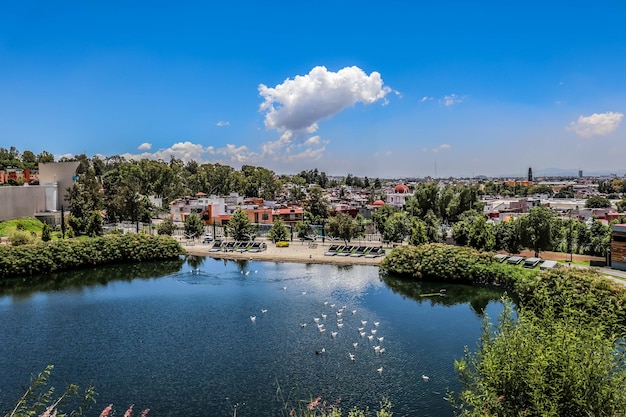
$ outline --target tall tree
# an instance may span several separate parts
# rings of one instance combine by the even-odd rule
[[[204,230],[205,224],[197,213],[192,213],[185,218],[184,227],[184,232],[186,237],[193,239],[200,238]]]
[[[272,226],[268,232],[268,237],[271,241],[275,242],[280,241],[289,241],[289,230],[282,219],[283,218],[277,217],[274,220],[274,221]]]
[[[337,215],[329,219],[328,230],[329,235],[342,239],[346,245],[353,239],[362,236],[362,230],[361,226],[357,220],[352,218],[350,215],[343,213],[338,213]]]
[[[304,208],[307,212],[307,216],[312,224],[322,224],[329,214],[328,202],[325,197],[323,189],[318,186],[313,186],[309,188],[308,193],[303,203]]]
[[[538,206],[530,209],[529,214],[522,217],[518,220],[520,223],[520,233],[523,246],[535,251],[535,255],[539,256],[540,251],[551,250],[560,236],[560,226],[556,217],[553,211],[543,206]]]
[[[234,213],[229,220],[227,228],[228,234],[236,240],[243,241],[254,239],[256,232],[257,228],[250,220],[246,212],[238,208]]]
[[[390,242],[402,242],[405,238],[411,234],[411,223],[408,216],[403,212],[397,212],[393,214],[386,220],[383,233],[383,239]]]

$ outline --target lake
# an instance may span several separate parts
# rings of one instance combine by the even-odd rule
[[[395,416],[453,416],[453,411],[445,399],[447,390],[460,390],[452,363],[463,355],[464,346],[476,348],[484,313],[495,319],[502,309],[499,291],[471,287],[426,283],[418,284],[379,278],[378,267],[223,261],[192,256],[187,262],[124,266],[54,275],[35,290],[16,287],[5,289],[0,299],[0,405],[8,409],[22,393],[30,375],[39,372],[48,364],[54,364],[53,383],[59,391],[65,382],[96,385],[98,405],[89,415],[96,415],[111,402],[121,415],[128,405],[151,409],[150,416],[231,416],[236,406],[238,416],[279,416],[282,409],[319,396],[329,403],[339,403],[345,411],[355,405],[376,409],[382,397],[391,400]]]

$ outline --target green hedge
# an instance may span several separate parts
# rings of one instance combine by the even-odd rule
[[[540,314],[543,309],[548,307],[560,309],[556,312],[579,316],[584,322],[589,316],[602,317],[611,331],[622,331],[626,326],[626,286],[614,282],[605,278],[597,270],[565,267],[545,271],[533,270],[500,262],[493,258],[493,253],[477,251],[471,248],[438,244],[428,244],[419,246],[403,246],[395,249],[385,257],[380,266],[383,273],[391,274],[410,280],[422,280],[468,284],[497,285],[511,292],[523,307],[527,307]]]
[[[524,277],[534,276],[536,271],[501,263],[493,258],[493,254],[478,251],[472,248],[439,244],[427,244],[418,246],[402,246],[392,250],[381,263],[380,267],[382,272],[413,279],[446,282],[453,282],[461,284],[475,284],[496,285],[508,288],[514,280]]]
[[[124,235],[106,235],[100,238],[60,240],[15,247],[4,245],[0,248],[0,278],[29,275],[42,274],[110,264],[139,262],[172,259],[184,254],[184,250],[177,241],[168,236],[152,236],[141,234],[128,234]]]

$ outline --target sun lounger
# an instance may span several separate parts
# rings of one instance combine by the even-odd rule
[[[557,261],[550,260],[546,260],[540,265],[540,269],[542,270],[551,269],[559,267],[559,265]]]
[[[526,259],[523,264],[524,268],[527,268],[531,269],[536,267],[542,260],[541,258],[532,257]]]
[[[323,254],[326,256],[333,256],[337,255],[338,251],[344,247],[340,245],[331,245],[328,250]]]
[[[352,257],[360,257],[365,255],[365,250],[366,252],[367,247],[363,246],[359,246],[354,252],[349,255]]]
[[[251,246],[248,248],[248,252],[251,252],[256,253],[262,251],[266,249],[265,244],[266,243],[260,242],[253,242]]]
[[[385,250],[381,247],[379,248],[375,248],[370,251],[367,255],[364,256],[367,258],[375,258],[380,256],[384,256],[385,252]]]
[[[511,256],[513,257],[509,257],[506,261],[507,263],[515,265],[518,265],[524,261],[524,258],[520,256]]]
[[[252,242],[248,241],[241,241],[243,242],[239,242],[239,244],[236,250],[241,253],[245,252],[252,246]]]
[[[343,249],[344,250],[338,251],[337,256],[348,256],[357,248],[353,246],[348,246]]]
[[[509,258],[509,256],[504,254],[496,254],[494,257],[497,261],[502,263],[503,262]]]
[[[221,250],[224,244],[224,242],[220,240],[215,240],[212,246],[209,250],[209,252],[217,252]]]

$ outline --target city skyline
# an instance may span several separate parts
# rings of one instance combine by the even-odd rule
[[[461,177],[513,175],[524,177],[530,165],[537,176],[544,170],[559,168],[572,172],[624,172],[623,160],[626,50],[626,33],[620,29],[626,6],[617,1],[602,1],[592,7],[582,2],[526,2],[522,8],[489,0],[478,5],[452,1],[431,4],[355,2],[303,4],[242,2],[230,4],[135,2],[131,7],[121,2],[96,3],[28,1],[0,6],[0,132],[4,145],[37,153],[46,150],[58,157],[78,154],[191,160],[227,164],[238,168],[243,164],[263,166],[283,175],[316,168],[329,174],[377,177]]]

